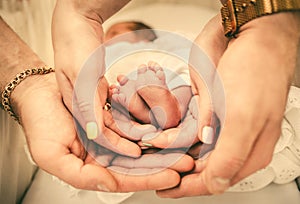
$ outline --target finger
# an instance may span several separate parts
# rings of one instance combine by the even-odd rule
[[[216,132],[218,124],[218,121],[214,113],[210,95],[207,91],[205,86],[204,88],[200,88],[200,93],[199,95],[195,95],[192,99],[189,106],[189,110],[191,110],[192,114],[197,120],[198,133],[197,134],[199,140],[206,144],[212,144],[216,138],[217,136]]]
[[[149,190],[165,189],[174,187],[180,182],[180,178],[179,174],[175,171],[168,169],[125,169],[121,167],[117,167],[113,166],[114,167],[109,167],[111,173],[116,180],[118,185],[117,188],[119,192],[129,192]]]
[[[211,93],[213,93],[213,80],[216,73],[216,69],[208,57],[204,55],[204,54],[200,48],[195,45],[191,52],[190,57],[190,64],[191,64],[189,69],[192,83],[192,89],[194,96],[191,101],[189,107],[191,111],[192,109],[192,114],[197,118],[198,122],[198,137],[203,143],[211,144],[215,135],[214,136],[215,124],[215,120],[213,112],[214,112],[213,108],[212,97]]]
[[[154,147],[163,149],[172,148],[186,148],[190,147],[197,142],[198,142],[198,139],[196,135],[196,132],[192,132],[189,130],[195,130],[196,124],[197,123],[191,123],[186,126],[186,128],[179,128],[181,127],[168,129],[160,132],[147,134],[146,135],[142,137],[142,144],[147,147]]]
[[[114,178],[107,170],[102,167],[98,165],[90,164],[86,164],[80,159],[71,153],[67,152],[65,148],[61,148],[59,151],[55,151],[52,155],[47,155],[49,156],[48,163],[40,167],[45,168],[48,172],[56,176],[76,188],[82,189],[104,191],[116,191],[117,184]]]
[[[135,159],[126,157],[116,157],[112,163],[113,166],[119,166],[125,168],[131,168],[129,169],[136,168],[167,168],[172,169],[178,172],[186,172],[192,170],[194,166],[194,162],[193,159],[189,156],[184,154],[176,153],[162,154],[157,153],[153,154],[147,154],[143,155],[139,158]]]
[[[73,107],[72,103],[73,93],[73,87],[69,80],[65,75],[62,70],[59,69],[55,71],[55,73],[58,85],[59,85],[59,90],[63,97],[62,96],[65,105],[67,106],[68,110],[72,112],[72,107]]]
[[[249,155],[255,142],[256,137],[259,133],[255,131],[251,127],[238,120],[233,118],[238,118],[233,116],[227,115],[227,121],[230,121],[230,123],[225,122],[219,138],[215,148],[212,152],[209,158],[207,166],[203,172],[203,181],[207,187],[208,191],[214,194],[222,193],[231,185],[231,181],[233,177],[238,173],[243,166]],[[257,128],[261,129],[262,127]],[[252,133],[250,130],[252,129]]]
[[[187,153],[193,158],[196,159],[201,159],[206,157],[208,153],[212,151],[214,149],[215,143],[211,144],[212,145],[204,144],[199,142],[197,143],[190,148]]]
[[[228,39],[224,36],[223,29],[221,22],[221,17],[222,16],[218,15],[213,18],[207,23],[202,31],[196,39],[190,53],[190,73],[192,84],[192,88],[195,95],[199,95],[200,98],[197,98],[198,104],[199,115],[198,124],[199,129],[198,134],[199,139],[205,143],[210,144],[213,140],[215,128],[216,125],[214,124],[216,120],[214,114],[211,97],[212,89],[212,84],[214,77],[216,73],[215,70],[218,64],[220,59],[224,52],[227,47]]]
[[[112,110],[112,108],[109,110],[105,110],[103,111],[103,115],[104,125],[108,128],[112,130],[121,136],[125,136],[116,123],[116,117],[112,116],[117,114],[113,114],[111,113],[117,110]],[[121,116],[121,113],[120,114]]]
[[[240,170],[234,177],[230,183],[234,184],[253,173],[260,169],[264,168],[271,162],[273,155],[274,149],[279,137],[280,137],[281,129],[281,120],[277,121],[269,121],[266,125],[263,131],[259,136],[250,155],[246,162]]]
[[[105,127],[104,127],[103,131],[102,136],[97,137],[94,141],[104,147],[114,152],[119,154],[128,156],[133,157],[139,157],[141,154],[141,150],[139,146],[133,142],[121,137],[116,133],[110,129]]]
[[[104,120],[106,127],[107,127],[115,132],[121,136],[130,140],[135,141],[141,140],[142,137],[147,134],[156,132],[157,130],[155,126],[148,124],[140,124],[132,120],[131,120],[130,116],[126,116],[126,115],[114,109],[110,112],[104,111]]]
[[[210,194],[207,190],[205,185],[203,183],[201,174],[191,174],[183,177],[179,186],[174,188],[165,190],[157,191],[157,195],[160,197],[165,198],[178,198],[190,196],[208,195]]]
[[[120,137],[121,132],[111,115],[104,111],[106,113],[103,113],[103,106],[106,100],[108,88],[107,81],[102,79],[99,85],[99,94],[96,94],[95,99],[95,103],[96,107],[94,109],[95,113],[95,117],[97,121],[101,121],[102,124],[97,125],[93,122],[87,123],[86,130],[87,138],[91,139],[100,145],[113,151],[119,154],[129,156],[136,157],[140,156],[141,152],[140,148],[134,143],[126,139]],[[105,124],[111,128],[111,130],[104,125]],[[103,124],[103,118],[105,119],[105,123]],[[105,92],[101,93],[101,90]],[[79,111],[81,111],[79,107]]]
[[[101,133],[99,134],[101,135],[92,140],[101,146],[98,147],[98,149],[103,149],[103,152],[106,148],[107,149],[119,154],[134,157],[139,157],[141,154],[141,150],[138,145],[124,138],[120,137],[120,135],[111,129],[104,126]],[[110,127],[111,126],[115,123],[110,114],[106,114],[104,115],[105,117],[106,123],[110,123]],[[77,127],[78,134],[79,132],[81,136],[81,140],[84,141],[87,135],[88,134],[83,131],[81,131],[81,127]],[[117,128],[114,129],[119,130],[116,132],[122,132]],[[107,122],[111,120],[113,122]]]
[[[102,130],[103,124],[103,115],[102,110],[103,104],[100,102],[103,96],[99,96],[98,91],[98,83],[100,79],[104,74],[105,70],[104,61],[104,51],[103,47],[100,47],[95,50],[85,62],[82,67],[76,78],[72,77],[70,79],[74,86],[74,108],[72,112],[75,117],[79,122],[83,128],[87,131],[88,138],[93,139],[97,137]],[[105,95],[107,98],[107,94],[108,86],[104,93],[100,93],[100,95]]]
[[[193,169],[193,173],[201,173],[205,168],[207,164],[207,158],[208,158],[210,153],[207,153],[205,156],[200,159],[196,160],[195,163],[195,168]]]
[[[92,163],[96,165],[99,165],[103,167],[108,167],[116,156],[117,156],[117,154],[109,150],[102,147],[98,147],[100,146],[93,142],[90,142],[87,149],[88,153],[89,153],[85,161],[87,163]]]
[[[83,160],[85,159],[87,153],[86,152],[85,146],[83,145],[85,141],[80,141],[80,140],[77,136],[75,140],[72,144],[70,148],[70,152],[74,154],[76,156]]]

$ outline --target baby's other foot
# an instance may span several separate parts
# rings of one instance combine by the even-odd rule
[[[166,79],[165,74],[162,67],[156,62],[150,61],[148,64],[148,66],[144,64],[139,66],[138,70],[137,87],[137,92],[150,108],[159,126],[163,129],[167,129],[172,127],[176,127],[180,121],[181,117],[181,113],[179,107],[176,97],[171,93],[166,84]]]
[[[125,108],[132,116],[145,123],[151,123],[151,119],[149,115],[150,111],[147,105],[136,92],[136,81],[128,79],[127,77],[123,75],[119,75],[117,78],[118,82],[119,82],[120,86],[113,86],[112,91],[112,98],[115,103],[116,101],[115,107],[118,108],[118,104],[119,104]],[[122,112],[125,110],[121,110]]]

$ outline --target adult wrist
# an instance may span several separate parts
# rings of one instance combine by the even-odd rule
[[[55,90],[55,92],[59,92],[56,88],[56,84],[55,77],[54,73],[49,73],[53,71],[46,71],[47,74],[43,75],[37,74],[39,75],[30,75],[23,80],[17,85],[15,87],[11,93],[10,97],[9,98],[10,106],[19,123],[23,122],[22,121],[22,114],[24,106],[25,101],[28,100],[39,100],[39,93],[44,92],[44,94],[46,94],[51,90]],[[39,69],[42,70],[42,68]]]
[[[233,37],[238,34],[241,27],[254,19],[259,18],[263,16],[269,15],[281,12],[291,12],[300,11],[300,4],[299,0],[227,0],[223,7],[221,9],[222,21],[224,29],[224,32],[227,37]],[[224,3],[224,1],[221,2]]]
[[[94,20],[101,24],[117,12],[129,2],[131,1],[129,0],[120,0],[116,1],[106,0],[91,0],[87,1],[75,0],[57,0],[57,5],[65,8],[69,8],[77,13],[91,20]]]

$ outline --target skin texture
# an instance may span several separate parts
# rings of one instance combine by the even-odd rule
[[[224,106],[218,106],[213,109],[206,90],[201,79],[191,72],[191,76],[193,83],[193,93],[199,96],[198,107],[202,114],[198,119],[198,138],[202,140],[202,127],[209,125],[215,128],[212,111],[215,111],[221,122],[222,128],[216,148],[204,164],[201,172],[183,177],[179,186],[170,190],[157,192],[162,197],[175,197],[222,193],[231,185],[259,169],[263,168],[270,162],[275,144],[278,139],[288,91],[296,62],[296,56],[299,38],[299,16],[295,13],[282,13],[261,17],[251,21],[243,26],[236,38],[228,40],[223,37],[219,16],[210,22],[196,40],[196,43],[200,45],[210,57],[212,61],[216,66],[223,83],[226,102]],[[58,70],[57,77],[65,104],[71,110],[71,94],[80,69],[88,54],[101,44],[102,32],[101,23],[125,4],[125,1],[114,1],[115,5],[108,5],[109,1],[91,1],[83,6],[80,1],[64,1],[60,0],[56,8],[53,27],[55,59]],[[90,79],[84,77],[89,83],[79,91],[75,89],[79,115],[74,114],[84,128],[87,122],[97,122],[100,133],[106,128],[102,121],[102,109],[96,110],[95,115],[91,114],[92,106],[101,107],[100,99],[96,98],[95,104],[86,101],[83,91],[96,86],[96,83],[103,73],[99,69],[99,65],[104,62],[100,60],[96,66],[88,67],[96,77]],[[136,150],[128,153],[125,147],[121,153],[137,157],[140,153]],[[73,23],[68,22],[70,18],[74,19]],[[212,79],[210,86],[214,86]],[[96,59],[102,59],[99,55]],[[239,111],[235,107],[240,107]]]
[[[141,152],[138,146],[123,139],[117,134],[106,127],[103,121],[103,115],[102,106],[99,96],[95,93],[99,79],[104,75],[104,50],[100,48],[94,52],[96,48],[102,44],[103,36],[102,23],[126,4],[129,2],[125,0],[119,1],[97,0],[86,2],[75,0],[58,0],[53,15],[53,21],[52,32],[55,57],[56,76],[63,98],[65,104],[86,131],[88,125],[92,125],[92,137],[87,135],[100,144],[108,148],[116,150],[114,144],[117,144],[118,153],[134,157],[140,156]],[[74,101],[73,101],[73,91],[75,92]],[[89,61],[85,60],[90,56]],[[126,148],[129,144],[131,148]]]
[[[164,156],[157,154],[140,157],[135,168],[127,169],[119,155],[103,148],[99,148],[97,144],[92,141],[86,139],[84,135],[78,136],[78,132],[75,128],[75,124],[72,116],[63,103],[55,77],[54,73],[45,75],[28,77],[18,85],[12,93],[11,98],[11,104],[14,111],[19,117],[25,133],[31,155],[33,159],[39,167],[77,188],[101,191],[124,192],[129,192],[142,190],[161,189],[177,186],[181,178],[177,172],[192,170],[194,163],[190,156],[180,154]],[[9,79],[24,69],[24,67],[43,66],[44,64],[32,50],[0,19],[0,29],[1,27],[0,42],[1,50],[5,50],[5,52],[0,52],[0,68],[2,76],[0,80],[1,86],[7,84]],[[100,82],[102,88],[100,93],[107,93],[108,87],[104,78]],[[175,157],[176,161],[168,169],[165,160]],[[102,94],[100,98],[101,106],[106,102],[107,94]],[[99,155],[106,158],[105,164],[100,164],[97,159]],[[105,121],[109,121],[112,115],[106,114],[103,116]],[[116,171],[112,168],[118,165],[122,167],[122,171]],[[137,175],[137,172],[144,172],[144,176]],[[149,166],[148,160],[154,161]],[[85,148],[90,151],[86,154]],[[112,164],[113,159],[117,160]],[[111,126],[115,124],[105,124]],[[155,173],[152,169],[156,169]],[[121,162],[123,166],[119,165]]]
[[[288,90],[292,80],[296,62],[299,43],[299,13],[291,13],[276,14],[255,19],[242,27],[236,38],[225,40],[220,29],[215,25],[220,25],[220,16],[215,17],[198,37],[195,42],[203,48],[213,61],[222,80],[226,99],[225,107],[217,107],[215,110],[221,121],[222,127],[216,148],[210,155],[207,161],[201,163],[201,172],[183,177],[180,185],[173,189],[157,192],[160,197],[178,197],[222,193],[229,187],[252,173],[267,166],[271,160],[274,147],[281,132],[281,124],[285,108]],[[200,100],[205,100],[206,92],[201,82],[191,74],[193,82],[193,91],[200,96]],[[211,115],[208,108],[205,118],[200,118],[200,123],[211,120]],[[226,115],[222,114],[222,108],[226,109]],[[201,131],[197,134],[201,139]]]
[[[163,68],[155,62],[149,60],[148,65],[143,64],[138,67],[137,74],[138,75],[137,80],[131,80],[122,75],[118,76],[118,81],[121,86],[112,86],[112,97],[116,103],[120,104],[130,112],[132,116],[133,116],[144,123],[151,123],[163,129],[167,129],[177,127],[181,119],[185,116],[191,96],[190,86],[182,86],[174,88],[174,90],[169,90],[166,81],[166,77]],[[179,100],[183,98],[186,100]]]

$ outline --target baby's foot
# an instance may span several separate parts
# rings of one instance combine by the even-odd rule
[[[163,129],[171,128],[172,127],[176,127],[180,121],[181,117],[180,108],[179,110],[179,105],[175,96],[171,93],[166,84],[165,74],[161,66],[155,62],[150,61],[148,65],[140,65],[138,70],[137,89],[138,94],[140,95],[150,108],[159,126]]]
[[[117,79],[120,85],[121,86],[113,86],[112,91],[112,99],[118,104],[115,104],[117,109],[119,104],[125,108],[127,112],[129,111],[132,116],[145,123],[151,123],[151,119],[149,115],[150,111],[147,105],[139,95],[137,94],[136,89],[136,81],[128,79],[127,77],[123,75],[119,75]],[[123,110],[119,110],[121,111],[124,112],[124,108]]]

